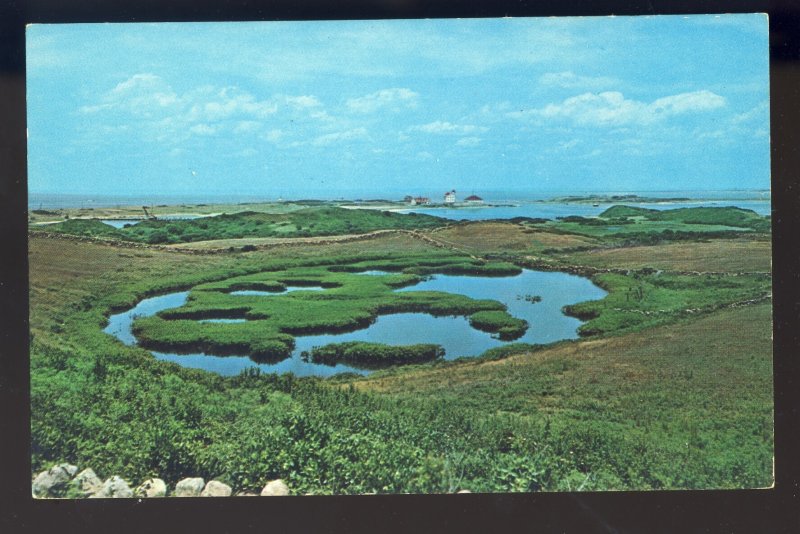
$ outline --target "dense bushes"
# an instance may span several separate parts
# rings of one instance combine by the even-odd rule
[[[350,342],[329,344],[322,347],[315,347],[307,353],[303,353],[302,357],[316,363],[334,365],[338,363],[344,363],[354,367],[366,369],[376,369],[396,365],[422,363],[442,358],[445,350],[439,345],[433,344],[422,344],[399,346],[354,341]]]

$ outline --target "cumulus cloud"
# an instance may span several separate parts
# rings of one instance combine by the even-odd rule
[[[366,138],[367,136],[367,131],[365,127],[360,127],[349,130],[327,134],[319,136],[312,141],[312,144],[316,146],[325,146],[340,142]]]
[[[233,129],[234,133],[251,133],[256,131],[260,129],[262,125],[260,122],[251,120],[243,120],[237,122]]]
[[[201,135],[211,135],[215,133],[216,129],[206,124],[197,124],[193,126],[189,129],[190,132]]]
[[[278,111],[278,107],[276,103],[266,100],[257,100],[253,95],[232,87],[226,87],[211,95],[202,90],[187,94],[183,99],[184,104],[191,105],[187,118],[191,121],[203,120],[208,121],[217,121],[236,117],[247,116],[262,119],[266,118]]]
[[[351,111],[359,113],[371,113],[383,109],[399,109],[417,106],[418,93],[406,88],[391,88],[381,90],[371,94],[362,97],[347,99],[346,104],[347,108]]]
[[[463,135],[486,132],[489,129],[486,127],[467,124],[455,124],[445,121],[436,121],[422,125],[413,127],[412,130],[435,134],[452,134]]]
[[[702,90],[665,97],[648,103],[626,98],[619,92],[586,93],[566,99],[562,103],[550,104],[545,107],[508,113],[507,116],[518,119],[565,119],[582,126],[604,126],[608,127],[651,124],[665,119],[671,116],[708,111],[726,106],[726,98],[706,90]]]
[[[102,97],[100,103],[79,108],[80,113],[90,114],[106,110],[120,109],[130,113],[135,116],[150,117],[179,103],[179,98],[172,88],[159,77],[149,73],[140,73],[132,76],[126,80],[119,83]]]
[[[79,114],[91,116],[93,121],[120,124],[134,123],[143,136],[163,142],[177,143],[193,135],[208,135],[221,132],[232,132],[238,134],[251,134],[260,130],[267,120],[284,110],[293,113],[295,120],[306,118],[312,120],[330,122],[330,118],[322,107],[322,103],[314,95],[276,95],[269,98],[260,98],[237,87],[200,86],[179,95],[161,76],[150,73],[138,73],[117,84],[100,97],[98,102],[85,105],[78,109]],[[274,136],[268,140],[276,140]]]
[[[577,75],[571,71],[564,71],[560,72],[551,72],[541,75],[539,79],[539,83],[544,86],[571,89],[581,88],[582,89],[600,89],[619,83],[616,79],[603,76],[593,77]]]
[[[315,96],[305,95],[299,96],[284,96],[283,98],[286,103],[291,106],[298,109],[303,109],[317,107],[321,106],[322,104]]]
[[[456,143],[457,146],[468,147],[472,147],[476,146],[480,144],[481,138],[472,136],[470,137],[466,137],[459,139]]]

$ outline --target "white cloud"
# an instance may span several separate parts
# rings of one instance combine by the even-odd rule
[[[592,89],[596,90],[614,85],[619,83],[619,81],[610,77],[601,76],[593,77],[577,75],[571,71],[563,71],[561,72],[551,72],[543,74],[539,79],[539,83],[544,86],[571,89],[579,88],[584,89]]]
[[[362,127],[354,129],[322,135],[316,138],[311,143],[316,146],[325,146],[344,141],[349,141],[359,139],[367,138],[367,130]]]
[[[253,95],[232,87],[225,87],[212,96],[206,94],[205,90],[201,89],[186,95],[182,98],[182,103],[191,106],[187,119],[193,121],[218,121],[240,116],[247,116],[262,119],[269,117],[278,111],[278,104],[267,100],[258,101]]]
[[[309,108],[318,107],[323,104],[314,96],[306,95],[302,95],[300,96],[283,96],[284,102],[293,107],[299,109],[305,109]]]
[[[412,127],[412,130],[436,134],[454,134],[463,135],[486,132],[489,129],[486,127],[466,124],[466,125],[455,124],[445,121],[435,121],[423,125]]]
[[[270,142],[277,142],[283,138],[284,134],[282,130],[278,129],[272,129],[264,135],[265,139]]]
[[[733,124],[745,124],[757,121],[763,121],[767,123],[769,119],[769,107],[768,102],[762,102],[750,110],[740,114],[735,115],[731,120]]]
[[[244,120],[236,123],[233,129],[234,133],[251,133],[256,131],[260,129],[262,125],[259,121]]]
[[[345,104],[349,110],[359,113],[371,113],[383,108],[397,109],[408,107],[416,107],[419,94],[407,88],[391,88],[381,90],[371,94],[361,97],[348,99]]]
[[[263,128],[268,120],[283,112],[290,113],[296,125],[308,120],[330,124],[335,120],[325,111],[320,101],[313,95],[274,95],[267,98],[260,98],[237,87],[216,87],[209,85],[200,86],[179,95],[162,77],[149,73],[138,73],[119,83],[102,95],[98,102],[85,105],[77,109],[80,114],[93,116],[93,122],[98,123],[132,125],[143,138],[171,144],[179,144],[193,135],[208,135],[224,132],[239,134],[254,133]],[[271,142],[277,142],[284,133],[274,130],[264,138]],[[99,131],[100,125],[93,124],[94,131]],[[318,142],[323,144],[329,142],[324,138]]]
[[[189,132],[201,135],[211,135],[215,133],[216,129],[206,124],[200,123],[202,124],[197,124],[189,128]]]
[[[481,138],[472,136],[470,137],[466,137],[459,139],[456,143],[457,146],[468,147],[472,147],[476,146],[480,144]]]
[[[544,119],[548,120],[561,119],[569,120],[580,126],[602,126],[613,127],[631,125],[645,125],[654,123],[675,115],[708,111],[726,106],[725,98],[707,90],[702,90],[665,97],[648,103],[626,98],[619,92],[586,93],[566,99],[560,103],[548,105],[544,107],[507,113],[508,117],[519,119]]]

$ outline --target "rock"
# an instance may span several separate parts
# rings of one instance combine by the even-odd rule
[[[135,489],[134,494],[139,497],[152,498],[162,497],[166,496],[167,490],[165,482],[159,478],[152,478],[147,480]]]
[[[227,497],[232,495],[232,488],[226,484],[214,480],[208,482],[203,490],[200,494],[201,497]]]
[[[284,496],[289,495],[289,487],[280,479],[279,479],[268,482],[262,490],[260,496]]]
[[[61,496],[67,484],[77,471],[77,467],[73,465],[63,463],[52,467],[47,471],[43,471],[36,476],[32,483],[32,493],[33,497],[40,498]]]
[[[90,495],[89,498],[130,498],[134,496],[132,491],[126,481],[117,476],[113,476],[104,482],[98,491]]]
[[[102,486],[103,482],[90,467],[80,472],[70,483],[71,488],[78,496],[85,497],[97,492]]]
[[[174,497],[194,497],[199,496],[205,485],[204,479],[199,477],[194,478],[186,478],[178,482],[175,488]]]
[[[473,493],[470,490],[466,489],[462,489],[457,492],[457,494],[464,494]]]

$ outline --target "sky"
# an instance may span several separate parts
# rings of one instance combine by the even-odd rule
[[[568,192],[770,189],[768,27],[766,15],[754,15],[264,22],[32,25],[26,28],[29,186],[31,192],[117,195],[160,194],[237,194],[287,198],[437,194],[450,190],[480,194],[487,191]]]

